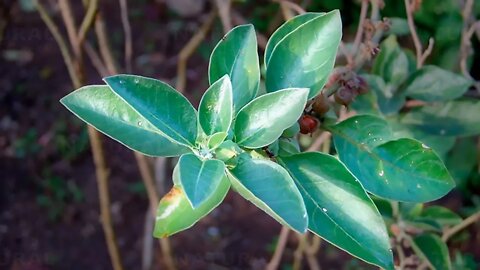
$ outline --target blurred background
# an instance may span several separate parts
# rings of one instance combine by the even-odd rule
[[[0,0],[0,269],[112,269],[100,220],[98,192],[87,130],[84,124],[60,105],[59,99],[74,89],[56,41],[38,14],[33,0]],[[192,228],[170,238],[173,257],[179,269],[262,269],[271,257],[281,225],[231,191],[224,203]],[[126,12],[132,35],[131,73],[160,79],[177,85],[179,55],[184,47],[209,19],[211,11],[222,1],[190,0],[128,0]],[[125,269],[163,269],[162,255],[156,241],[151,236],[151,219],[146,189],[131,151],[110,139],[102,138],[108,165],[112,220]],[[423,0],[414,16],[420,38],[427,45],[429,36],[435,39],[434,51],[427,62],[458,72],[457,61],[463,22],[461,14],[462,0]],[[184,94],[196,105],[208,85],[207,70],[209,55],[226,29],[217,15],[211,26],[187,59]],[[259,34],[258,40],[261,45],[285,19],[278,1],[261,1],[246,0],[231,2],[231,26],[251,22]],[[125,34],[119,1],[103,0],[98,5],[109,41],[110,50],[119,72],[125,72]],[[474,164],[465,166],[457,178],[459,187],[438,203],[460,212],[480,204],[480,176]],[[344,26],[344,40],[353,41],[360,13],[360,1],[346,0],[324,1],[295,1],[307,11],[326,11],[340,9]],[[319,264],[326,269],[375,269],[324,242],[318,255]],[[393,26],[402,46],[415,50],[408,32],[403,0],[387,0],[381,15],[396,20]],[[473,267],[480,261],[480,236],[476,227],[462,233],[451,243]],[[160,196],[172,185],[169,176],[172,160],[149,161],[154,169],[166,168],[156,175]],[[101,84],[103,80],[92,55],[84,55],[83,71],[85,84]],[[67,38],[58,2],[54,0],[40,1],[59,28],[61,34]],[[471,59],[471,75],[478,80],[480,76],[480,54],[478,38],[472,38],[474,53]],[[82,1],[70,1],[77,26],[86,12]],[[289,269],[296,246],[293,235],[284,254],[284,269]],[[467,147],[455,154],[477,160],[478,152]],[[92,29],[86,38],[94,48],[98,45]],[[480,2],[475,0],[473,13],[480,18]],[[262,60],[263,49],[260,44],[259,51]]]

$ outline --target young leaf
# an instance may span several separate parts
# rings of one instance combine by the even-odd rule
[[[268,66],[272,53],[275,48],[287,35],[291,33],[299,27],[313,19],[325,14],[326,13],[315,13],[307,12],[309,13],[302,14],[294,17],[286,22],[282,25],[272,34],[267,43],[264,56],[264,60],[265,66]]]
[[[227,132],[229,129],[232,121],[233,115],[232,86],[228,75],[226,75],[211,85],[204,94],[200,102],[199,109],[199,122],[206,135],[212,135],[218,132]]]
[[[193,208],[197,208],[200,205],[212,195],[221,183],[224,176],[225,166],[222,161],[213,159],[207,160],[201,160],[196,155],[188,153],[181,156],[178,163],[178,177],[187,197]]]
[[[299,233],[305,233],[308,222],[305,206],[299,191],[287,171],[279,165],[271,161],[267,160],[252,159],[242,156],[236,167],[227,174],[234,189],[241,195],[281,223],[288,226]]]
[[[228,192],[230,185],[228,178],[224,177],[212,195],[204,202],[194,209],[191,205],[181,187],[176,185],[163,197],[158,206],[155,225],[153,235],[158,238],[167,237],[181,231],[188,229],[218,206],[223,200]]]
[[[342,163],[332,156],[316,152],[307,152],[286,157],[279,158],[279,162],[284,166],[293,178],[303,197],[309,218],[309,229],[334,245],[365,261],[379,266],[386,269],[393,269],[393,258],[390,249],[389,238],[382,218],[374,204],[358,181],[346,168]]]
[[[461,75],[459,75],[435,66],[425,66],[411,75],[406,84],[405,90],[405,94],[413,98],[429,102],[438,101],[446,101],[460,97],[468,90],[472,83],[470,80]]]
[[[225,132],[219,132],[210,136],[208,140],[208,148],[210,149],[214,149],[224,142],[227,136],[227,133]]]
[[[448,270],[452,269],[448,249],[446,245],[439,236],[432,234],[423,234],[413,238],[412,246],[415,252],[422,258],[426,260],[433,269],[438,270]]]
[[[189,146],[194,146],[197,135],[197,116],[196,111],[187,99],[173,88],[167,84],[158,80],[134,75],[117,75],[109,77],[103,79],[117,95],[118,95],[137,112],[166,136],[181,144]]]
[[[297,87],[310,89],[309,98],[316,96],[325,84],[333,68],[338,48],[342,34],[342,25],[339,11],[335,10],[328,13],[320,15],[296,27],[292,27],[290,33],[284,35],[286,30],[290,30],[290,27],[286,25],[280,28],[274,38],[271,46],[276,43],[267,60],[266,75],[266,87],[268,92],[272,92],[287,88]],[[276,35],[280,36],[285,35],[282,39],[276,42]],[[292,23],[296,24],[297,19]]]
[[[409,65],[407,55],[402,50],[397,42],[396,37],[392,35],[383,41],[380,47],[380,53],[375,59],[372,71],[372,73],[378,75],[383,78],[387,83],[391,83],[392,85],[397,86],[401,84],[405,80],[409,74]]]
[[[226,74],[230,76],[232,86],[234,107],[235,113],[256,96],[258,90],[260,79],[260,72],[257,48],[257,43],[255,31],[253,25],[249,24],[247,25],[241,25],[234,28],[229,32],[225,36],[215,47],[211,55],[209,65],[209,80],[211,85]]]
[[[406,138],[391,141],[391,134],[388,130],[388,125],[386,121],[374,116],[358,115],[329,128],[334,134],[334,142],[340,158],[354,175],[361,181],[366,190],[378,196],[394,200],[410,202],[425,202],[437,199],[449,192],[455,184],[441,160],[431,148],[415,140]]]
[[[442,103],[438,103],[414,109],[408,113],[404,114],[400,121],[402,123],[409,126],[414,126],[430,134],[446,136],[470,136],[480,134],[480,105],[479,101],[472,99],[462,99],[464,100],[453,101]]]
[[[304,109],[307,99],[308,89],[304,88],[293,88],[281,90],[273,93],[266,94],[255,99],[248,104],[239,111],[235,120],[234,127],[236,142],[240,145],[247,148],[259,148],[270,144],[280,137],[283,131],[293,125],[300,117]]]
[[[153,126],[143,117],[134,110],[118,96],[114,94],[108,86],[99,86],[93,85],[83,87],[71,93],[60,100],[63,105],[78,117],[108,136],[123,144],[129,148],[150,156],[177,156],[191,151],[186,147],[170,140],[163,136],[161,132]]]

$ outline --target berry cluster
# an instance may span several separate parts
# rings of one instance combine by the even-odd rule
[[[319,119],[323,118],[330,108],[331,102],[326,95],[327,89],[336,89],[334,96],[334,101],[340,105],[347,106],[354,100],[357,95],[368,93],[368,85],[365,79],[350,70],[341,70],[333,73],[326,84],[324,90],[313,101],[308,104],[304,115],[299,119],[300,131],[303,134],[309,134],[315,131],[318,125]]]

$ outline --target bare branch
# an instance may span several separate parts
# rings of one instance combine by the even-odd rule
[[[132,40],[131,27],[129,22],[128,13],[128,8],[126,0],[119,0],[121,12],[121,18],[124,31],[125,39],[125,66],[127,73],[131,73],[132,71],[132,55],[133,51]]]

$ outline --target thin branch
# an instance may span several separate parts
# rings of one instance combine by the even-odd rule
[[[87,11],[83,20],[81,24],[77,35],[79,44],[82,45],[84,41],[89,29],[90,29],[95,18],[95,15],[97,11],[98,7],[98,0],[89,0],[88,2]]]
[[[312,243],[307,245],[305,248],[305,252],[307,260],[308,263],[311,270],[320,270],[320,266],[315,256],[319,250],[321,245],[321,238],[313,234],[312,235]]]
[[[285,248],[287,243],[288,237],[290,230],[287,226],[283,226],[279,235],[277,246],[276,245],[275,251],[271,259],[266,268],[266,270],[274,270],[278,269]]]
[[[90,43],[86,42],[84,42],[83,47],[94,67],[100,75],[101,77],[105,77],[109,75],[107,68],[103,62],[102,63],[101,58],[99,55],[95,50]]]
[[[301,269],[303,258],[304,251],[307,244],[306,241],[306,234],[305,234],[298,235],[298,237],[299,242],[297,248],[294,253],[294,260],[292,268],[293,270],[297,270]]]
[[[467,0],[464,7],[462,12],[463,22],[461,41],[460,48],[460,57],[459,62],[461,71],[464,76],[470,79],[474,79],[471,76],[467,66],[467,59],[471,52],[471,39],[479,22],[476,22],[469,26],[471,14],[473,6],[473,0]]]
[[[448,229],[443,233],[442,238],[443,241],[446,242],[454,235],[467,227],[472,224],[480,220],[480,211],[476,213],[467,218],[460,223]]]
[[[95,130],[92,126],[88,126],[88,130],[93,157],[96,170],[97,183],[99,192],[100,208],[101,220],[109,253],[111,258],[113,269],[118,270],[123,270],[123,266],[118,247],[112,221],[110,209],[110,196],[108,186],[109,171],[107,170],[107,166],[103,149],[103,145],[100,133]]]
[[[127,73],[131,73],[132,71],[132,56],[133,52],[132,39],[131,27],[129,22],[128,13],[128,8],[126,0],[119,0],[121,12],[121,18],[124,31],[125,39],[125,65]]]
[[[331,137],[331,133],[326,131],[324,131],[318,136],[317,136],[315,140],[306,151],[307,152],[316,151]]]
[[[212,11],[208,16],[207,20],[203,24],[200,28],[184,47],[182,49],[179,54],[178,64],[177,69],[177,79],[176,88],[180,93],[184,92],[186,85],[186,65],[189,58],[194,53],[196,49],[204,39],[213,24],[214,20],[216,16],[216,12]]]
[[[232,22],[230,14],[231,4],[231,0],[216,0],[214,1],[217,7],[218,13],[222,23],[223,28],[223,32],[226,33],[232,28]]]
[[[65,63],[67,70],[72,81],[75,87],[81,85],[79,78],[76,74],[71,54],[70,54],[67,43],[60,33],[58,27],[54,22],[42,4],[37,0],[35,2],[38,11],[43,21],[44,22],[54,38],[59,48]]]
[[[362,0],[361,6],[360,17],[358,26],[354,41],[353,43],[352,54],[356,54],[360,45],[360,43],[362,39],[364,28],[365,21],[367,16],[369,1],[367,0]]]
[[[78,46],[79,44],[77,34],[77,30],[69,0],[58,0],[58,4],[63,21],[67,30],[67,34],[69,38],[71,46],[72,46],[74,54],[77,58],[80,54],[80,49]]]
[[[106,32],[105,25],[102,15],[98,13],[97,12],[94,26],[99,45],[100,53],[109,73],[112,75],[117,73],[117,69],[111,51],[109,43]]]
[[[429,44],[427,49],[424,53],[423,50],[422,45],[419,39],[416,29],[413,17],[413,9],[412,4],[410,0],[404,0],[406,11],[408,24],[414,44],[416,52],[417,65],[417,69],[422,67],[424,62],[431,52],[433,48],[433,43],[434,43],[432,38],[429,39]]]

